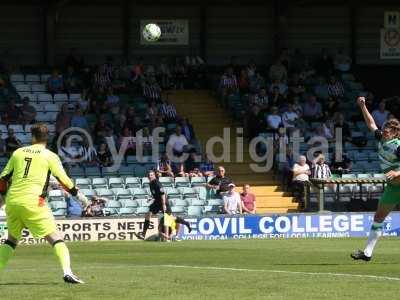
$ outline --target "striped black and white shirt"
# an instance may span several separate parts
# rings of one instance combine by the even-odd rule
[[[230,76],[226,75],[223,75],[221,78],[220,86],[223,88],[226,88],[233,89],[238,87],[238,83],[237,79],[235,75]]]
[[[332,174],[331,175],[331,171],[328,165],[324,163],[322,164],[314,164],[312,170],[312,178],[323,179],[330,178]]]
[[[162,116],[167,118],[170,119],[175,119],[177,116],[177,112],[174,106],[171,104],[163,103],[165,104],[162,104],[160,109],[161,113]]]
[[[161,88],[157,85],[144,85],[143,90],[143,94],[146,98],[155,99],[159,99],[161,96]]]
[[[107,73],[104,73],[98,72],[94,74],[94,83],[95,87],[100,88],[106,88],[110,86],[111,84],[111,79]]]

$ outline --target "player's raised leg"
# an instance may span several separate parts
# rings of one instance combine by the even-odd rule
[[[66,283],[79,284],[85,283],[81,280],[72,272],[71,267],[69,250],[61,236],[59,232],[55,232],[45,237],[45,238],[53,247],[55,255],[58,259],[63,271],[63,278]]]
[[[11,257],[12,257],[18,243],[18,239],[15,238],[9,234],[7,239],[0,247],[0,271],[4,269],[6,266]]]

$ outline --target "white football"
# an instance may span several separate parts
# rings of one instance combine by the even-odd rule
[[[150,41],[148,42],[153,42],[157,41],[160,37],[161,35],[161,31],[160,27],[157,24],[151,23],[145,26],[142,33],[145,40]]]

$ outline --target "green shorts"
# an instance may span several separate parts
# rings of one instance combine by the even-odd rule
[[[15,238],[20,239],[21,237],[22,231],[24,228],[28,228],[33,237],[37,239],[42,238],[50,234],[55,232],[57,230],[54,218],[49,207],[46,205],[39,207],[28,207],[16,205],[6,205],[6,217],[8,230],[9,234]]]
[[[380,204],[400,204],[400,185],[398,184],[395,185],[391,184],[387,184],[385,187],[384,193],[383,194],[379,201]]]

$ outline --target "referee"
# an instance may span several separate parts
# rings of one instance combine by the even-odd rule
[[[149,212],[146,214],[145,219],[143,231],[138,234],[137,237],[144,240],[148,229],[150,225],[150,220],[152,216],[158,214],[159,212],[171,214],[171,210],[168,202],[163,188],[156,175],[154,170],[149,171],[148,176],[150,183],[150,189],[152,197],[154,200],[149,208]],[[166,232],[169,229],[165,229]]]

